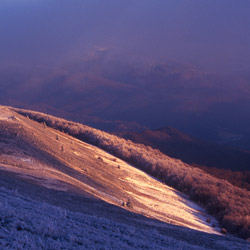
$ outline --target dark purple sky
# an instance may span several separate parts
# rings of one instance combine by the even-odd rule
[[[17,63],[40,64],[63,63],[81,58],[88,52],[97,48],[112,49],[119,52],[121,56],[128,56],[158,60],[172,60],[184,63],[190,63],[207,70],[229,72],[241,70],[246,71],[250,69],[250,0],[209,0],[205,1],[197,0],[137,0],[32,0],[0,0],[0,63],[13,62]]]

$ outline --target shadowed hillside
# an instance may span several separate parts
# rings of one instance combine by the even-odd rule
[[[129,139],[135,142],[145,144],[157,149],[171,157],[175,158],[180,159],[185,162],[191,164],[196,164],[225,169],[230,169],[236,171],[243,171],[249,170],[250,162],[250,152],[234,149],[217,144],[209,143],[187,135],[173,128],[168,127],[155,130],[146,130],[142,132],[121,132],[116,134],[126,139]]]

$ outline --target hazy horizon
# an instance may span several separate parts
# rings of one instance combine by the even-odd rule
[[[46,65],[51,66],[60,65],[79,60],[91,51],[97,49],[113,50],[120,56],[126,58],[133,58],[141,60],[168,61],[191,64],[205,71],[227,74],[242,72],[248,72],[250,68],[250,1],[244,0],[239,2],[230,0],[212,1],[183,0],[177,1],[160,0],[156,1],[151,0],[139,1],[126,0],[122,1],[108,0],[103,1],[91,0],[77,0],[73,1],[61,0],[3,0],[0,4],[0,30],[1,34],[0,47],[1,55],[0,64],[7,64]]]
[[[250,97],[250,1],[216,0],[205,1],[193,0],[188,1],[152,0],[137,1],[128,0],[3,0],[0,3],[0,99],[1,104],[39,110],[82,122],[108,130],[114,129],[110,123],[119,121],[129,127],[135,123],[140,127],[157,128],[167,126],[172,126],[192,135],[217,142],[231,141],[241,148],[249,149]],[[102,124],[96,122],[101,120]]]

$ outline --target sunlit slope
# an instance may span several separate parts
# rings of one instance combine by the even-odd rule
[[[0,114],[1,141],[0,146],[0,165],[1,169],[13,172],[30,182],[42,185],[48,188],[79,193],[83,195],[99,198],[109,203],[122,207],[131,211],[137,213],[166,222],[216,234],[216,229],[212,228],[205,220],[210,217],[197,206],[176,190],[161,183],[138,169],[96,147],[78,140],[66,134],[48,127],[44,124],[37,123],[12,111],[4,107],[0,107]]]

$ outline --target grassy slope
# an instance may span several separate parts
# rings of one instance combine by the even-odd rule
[[[64,131],[79,139],[97,146],[111,153],[124,160],[133,164],[144,171],[185,193],[189,194],[191,198],[205,206],[209,212],[217,217],[223,227],[227,228],[227,230],[240,236],[246,238],[250,237],[250,194],[248,191],[238,188],[223,180],[215,178],[201,170],[190,166],[179,161],[170,158],[156,150],[146,146],[128,141],[98,130],[79,124],[40,113],[24,110],[12,109],[23,115],[31,118],[40,122],[44,122],[48,125],[56,129]]]
[[[13,112],[3,115],[4,109],[0,108],[0,120],[6,119],[0,122],[0,170],[10,171],[19,175],[29,181],[41,186],[67,192],[81,193],[81,195],[94,197],[136,213],[144,215],[165,222],[211,233],[218,233],[218,223],[212,218],[205,213],[205,211],[189,200],[184,195],[172,188],[166,186],[140,170],[94,146],[83,142],[57,130],[52,129]],[[205,222],[209,217],[216,226],[216,228],[211,227],[211,223]]]

